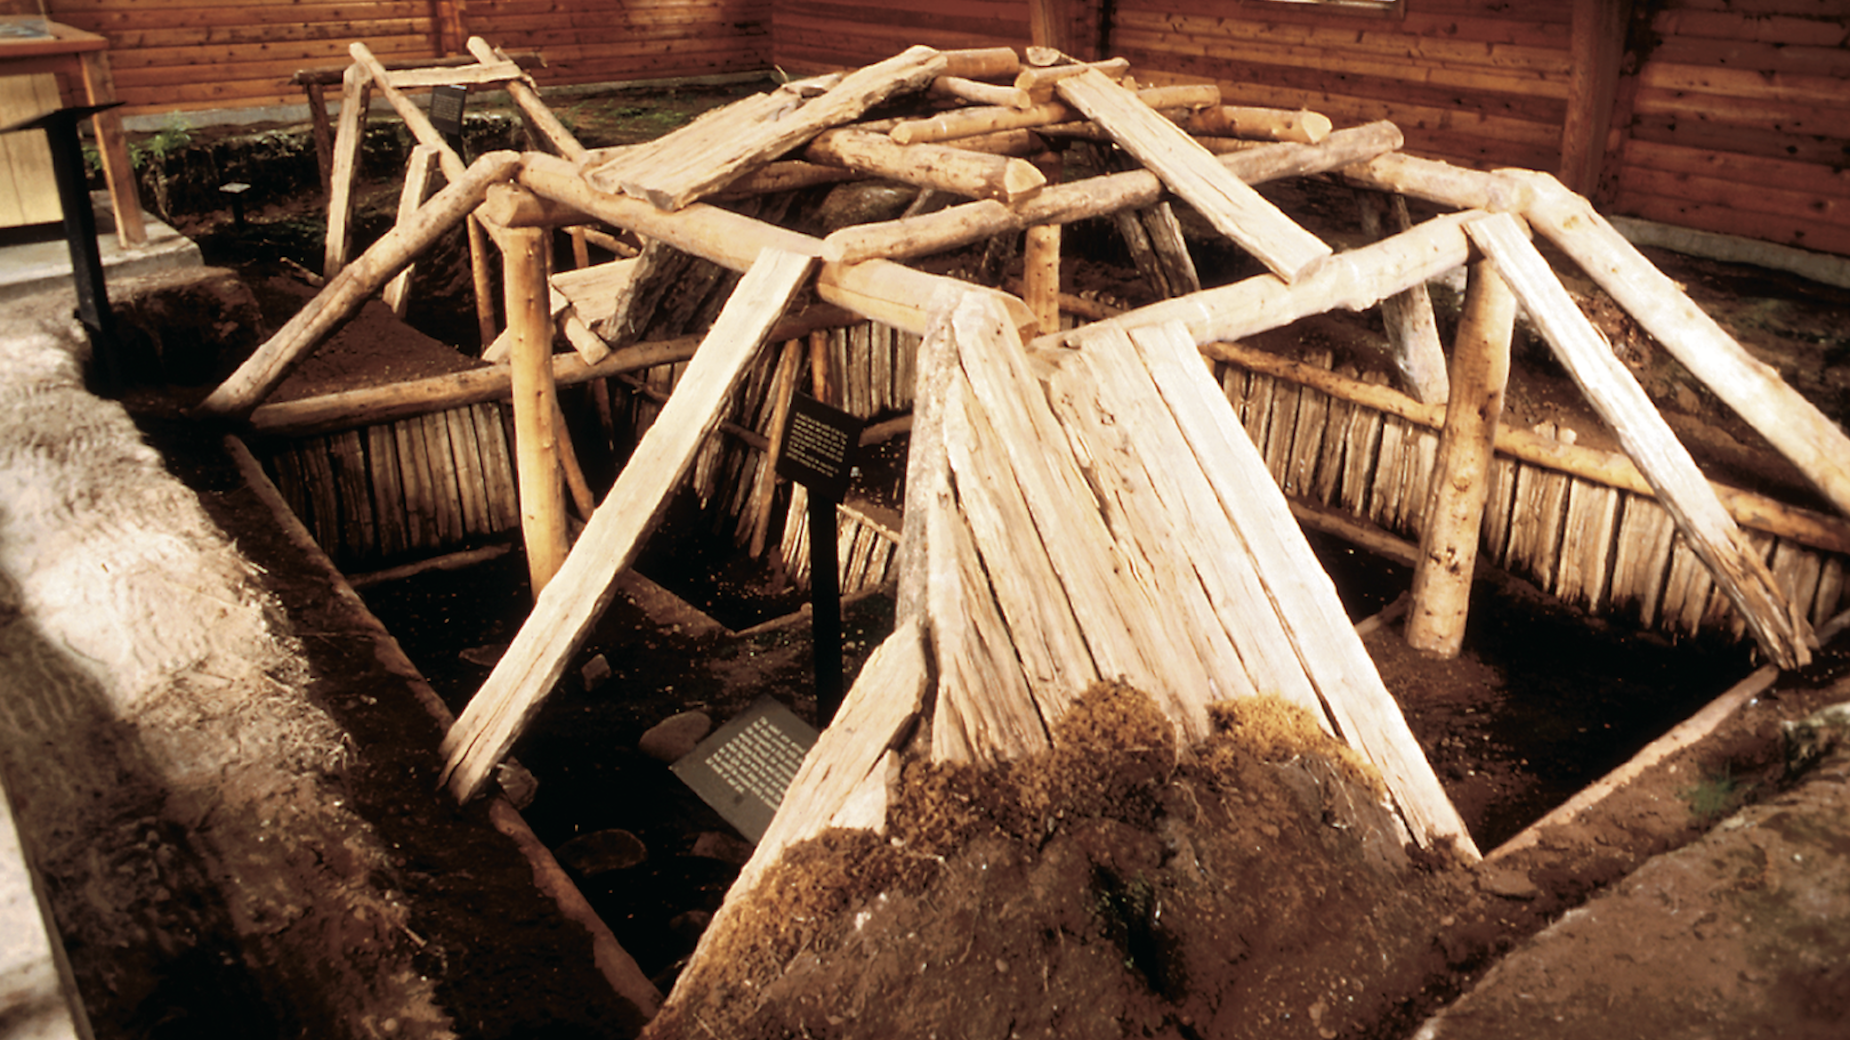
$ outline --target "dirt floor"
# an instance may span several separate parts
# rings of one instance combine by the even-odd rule
[[[780,894],[726,976],[654,1028],[654,1036],[960,1036],[1405,1037],[1536,934],[1666,852],[1695,842],[1741,807],[1795,791],[1778,724],[1846,699],[1850,655],[1828,648],[1807,671],[1784,677],[1697,747],[1670,757],[1564,830],[1477,871],[1402,849],[1340,758],[1294,727],[1229,716],[1221,739],[1190,754],[1124,737],[1148,726],[1136,694],[1103,689],[1077,752],[981,778],[951,771],[913,776],[890,842],[835,837],[801,849],[767,882]],[[639,964],[664,990],[673,984],[744,856],[744,845],[659,762],[637,749],[647,729],[677,713],[701,709],[720,722],[766,691],[813,718],[805,624],[745,631],[794,605],[759,575],[720,585],[688,578],[730,563],[664,540],[641,569],[721,621],[710,627],[662,622],[620,596],[514,754],[540,781],[526,816]],[[1482,582],[1464,656],[1440,663],[1408,651],[1391,623],[1368,636],[1369,649],[1480,846],[1490,850],[1753,670],[1746,647],[1660,640],[1566,611],[1518,581]],[[430,904],[468,903],[479,918],[407,923],[431,942],[417,950],[459,1035],[629,1035],[635,1026],[585,978],[583,939],[556,934],[513,860],[459,842],[442,860],[406,856],[390,870],[394,890],[452,889]],[[171,417],[210,383],[204,378],[129,402],[216,521],[264,565],[279,596],[308,610],[297,622],[312,667],[362,752],[351,795],[386,836],[441,833],[451,812],[428,792],[433,739],[427,715],[367,702],[368,651],[325,633],[312,610],[323,580],[271,561],[266,521],[218,464],[213,440]],[[453,711],[477,688],[531,602],[518,549],[489,564],[376,586],[365,597]],[[1652,253],[1700,302],[1836,418],[1850,414],[1841,293],[1761,271]],[[256,200],[242,229],[222,213],[176,213],[212,262],[239,270],[271,327],[310,295],[320,260],[316,210],[282,196]],[[473,315],[454,305],[413,303],[413,333],[374,305],[284,389],[287,395],[472,365]],[[1705,464],[1756,490],[1791,490],[1791,475],[1589,288],[1575,285]],[[1599,428],[1539,351],[1524,350],[1508,411],[1510,420],[1568,419],[1596,442]],[[564,108],[590,144],[617,143],[626,125],[671,122],[734,91],[681,92],[667,115],[642,96]],[[1390,605],[1409,582],[1403,569],[1319,540],[1357,621]],[[1755,1028],[1804,1030],[1840,996],[1843,962],[1828,959],[1796,1001]],[[891,626],[891,601],[874,595],[849,611],[851,669]],[[1607,931],[1566,955],[1627,971],[1636,937]],[[1319,190],[1280,198],[1331,228],[1349,226],[1344,193]],[[1653,1035],[1653,1009],[1617,1002],[1591,1029],[1600,1035]],[[459,242],[427,263],[417,302],[464,283]],[[574,858],[568,842],[617,830],[639,839],[643,856]],[[360,222],[376,234],[396,202],[396,185],[380,172]],[[1314,334],[1379,342],[1365,315],[1322,323]],[[1665,900],[1697,900],[1705,878],[1660,880]],[[160,1030],[126,1012],[108,1035],[149,1036]],[[1695,945],[1687,963],[1652,961],[1650,972],[1698,977]],[[601,684],[582,681],[579,669],[600,653],[614,670]],[[1105,251],[1073,266],[1114,270]]]

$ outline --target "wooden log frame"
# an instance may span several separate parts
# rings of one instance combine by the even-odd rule
[[[499,663],[447,735],[440,749],[446,760],[442,781],[459,800],[472,799],[555,684],[569,659],[614,593],[614,577],[627,569],[720,416],[744,370],[811,273],[812,257],[768,249],[752,266],[696,352],[688,372],[579,539]]]
[[[552,324],[548,306],[549,251],[538,229],[510,230],[504,240],[504,289],[507,299],[507,314],[513,342],[510,370],[514,407],[522,526],[533,596],[538,597],[563,563],[570,548],[566,530],[561,452],[555,415],[559,407],[551,378]]]
[[[1512,216],[1498,213],[1468,227],[1467,234],[1491,256],[1568,371],[1616,435],[1677,522],[1678,528],[1734,605],[1770,659],[1788,669],[1809,663],[1812,635],[1808,619],[1785,596],[1760,556],[1752,552],[1728,513],[1643,392],[1558,281]]]
[[[1450,659],[1461,651],[1489,483],[1496,430],[1499,426],[1517,303],[1493,262],[1473,263],[1453,358],[1455,372],[1440,441],[1431,496],[1414,573],[1405,639],[1415,648]]]
[[[946,69],[946,59],[935,49],[918,45],[886,61],[867,66],[826,85],[816,81],[787,84],[775,91],[740,100],[644,146],[628,149],[608,161],[583,171],[587,183],[606,192],[621,191],[666,210],[677,210],[724,185],[752,165],[779,156],[821,132],[844,124],[893,94],[921,90]]]
[[[1218,231],[1253,254],[1284,282],[1293,282],[1331,254],[1331,248],[1292,221],[1232,174],[1210,153],[1172,123],[1159,116],[1132,93],[1092,68],[1058,81],[1056,88],[1062,98],[1108,130],[1119,144],[1153,170],[1178,195],[1195,207]]]

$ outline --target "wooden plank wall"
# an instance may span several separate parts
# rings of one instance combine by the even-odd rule
[[[574,0],[571,4],[540,0],[363,0],[357,3],[263,0],[47,0],[50,18],[108,37],[116,87],[126,115],[303,104],[303,93],[289,81],[299,69],[345,66],[351,41],[364,41],[382,61],[393,62],[460,53],[468,36],[477,34],[508,51],[538,50],[548,65],[534,74],[543,86],[752,72],[766,68],[770,60],[771,0]]]
[[[1744,236],[1835,254],[1850,254],[1850,0],[1665,0],[1649,19],[1653,41],[1636,78],[1631,120],[1623,146],[1613,211],[1666,223]]]
[[[48,15],[54,20],[107,37],[118,98],[125,102],[124,115],[303,104],[302,91],[290,84],[290,77],[301,68],[346,65],[349,43],[362,39],[385,62],[437,55],[438,4],[425,0],[305,3],[264,0],[47,0]]]
[[[1409,152],[1475,167],[1517,165],[1553,171],[1558,166],[1570,77],[1571,4],[1564,3],[1508,3],[1501,0],[1408,0],[1400,12],[1243,0],[1124,0],[1113,10],[1110,48],[1152,81],[1152,70],[1219,84],[1230,103],[1315,109],[1342,126],[1389,118],[1403,128]]]
[[[1029,42],[1028,0],[944,0],[928,4],[910,0],[870,0],[856,3],[845,0],[777,0],[773,26],[773,62],[786,72],[803,75],[876,62],[918,43],[947,49],[998,46],[1023,47]]]

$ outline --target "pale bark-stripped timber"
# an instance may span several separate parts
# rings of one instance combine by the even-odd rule
[[[1823,558],[1818,587],[1812,607],[1814,625],[1821,627],[1837,614],[1843,591],[1843,559],[1832,554]]]
[[[340,507],[341,545],[350,558],[364,559],[374,551],[373,527],[369,497],[366,486],[363,455],[357,431],[329,435],[324,439],[336,494]]]
[[[1254,373],[1249,376],[1245,382],[1243,395],[1238,403],[1238,414],[1254,445],[1264,445],[1268,443],[1268,433],[1273,416],[1272,407],[1275,380],[1270,376]]]
[[[931,754],[933,762],[994,764],[1027,755],[1050,746],[1044,724],[1034,709],[1032,695],[1010,637],[982,571],[971,531],[945,488],[931,497],[925,518],[929,581],[926,595],[929,639],[938,679],[934,699]]]
[[[807,588],[809,566],[807,548],[807,491],[802,484],[793,484],[780,544],[780,552],[786,573],[794,585],[800,588]]]
[[[953,313],[959,361],[1006,450],[1032,515],[1043,536],[1101,675],[1119,677],[1161,699],[1170,688],[1204,689],[1208,678],[1193,655],[1168,653],[1167,634],[1153,626],[1149,592],[1127,579],[1114,556],[1113,542],[1093,503],[1093,495],[1070,452],[1045,451],[1045,447],[1065,442],[1008,316],[993,298],[968,292]]]
[[[356,64],[348,66],[343,75],[343,89],[331,163],[329,215],[324,244],[323,277],[330,280],[346,266],[350,247],[354,181],[358,174],[359,159],[370,92],[370,74],[362,67]]]
[[[1372,409],[1358,406],[1351,414],[1348,428],[1343,438],[1344,449],[1341,503],[1343,509],[1357,516],[1365,515],[1369,507],[1369,491],[1373,484],[1375,471],[1380,465],[1385,415]],[[1381,373],[1364,373],[1364,379],[1385,380]]]
[[[933,48],[916,45],[895,56],[857,70],[826,86],[815,81],[787,84],[771,92],[734,102],[666,135],[585,170],[584,177],[591,186],[607,192],[621,191],[667,211],[677,210],[725,185],[751,166],[779,156],[824,130],[845,124],[890,96],[923,89],[945,69],[945,58]]]
[[[1384,326],[1401,383],[1411,397],[1426,404],[1444,404],[1449,396],[1449,383],[1446,356],[1441,343],[1429,291],[1425,283],[1418,283],[1383,300],[1380,305]],[[1361,191],[1358,196],[1363,232],[1375,240],[1410,230],[1412,222],[1404,196]]]
[[[1420,531],[1419,548],[1410,594],[1411,603],[1404,629],[1407,643],[1418,650],[1453,659],[1462,647],[1491,477],[1495,437],[1502,413],[1517,306],[1515,298],[1491,262],[1472,264],[1447,386],[1447,410],[1439,441]]]
[[[1050,726],[1064,717],[1072,699],[1101,677],[1040,529],[1036,526],[1022,487],[1009,467],[996,430],[976,402],[966,380],[953,377],[944,390],[941,440],[964,519],[969,525],[985,568],[992,576],[996,602],[1008,624],[1028,689],[1044,721]]]
[[[1653,499],[1643,495],[1628,493],[1624,496],[1614,557],[1611,601],[1615,609],[1635,607],[1642,626],[1657,627],[1663,606],[1675,535],[1675,524],[1667,511]]]
[[[1297,660],[1279,616],[1272,609],[1254,560],[1229,524],[1210,480],[1197,464],[1190,464],[1192,450],[1149,372],[1123,334],[1106,323],[1088,336],[1078,354],[1095,388],[1121,429],[1129,426],[1123,440],[1136,451],[1124,465],[1140,467],[1157,497],[1157,504],[1178,531],[1177,545],[1190,547],[1188,558],[1215,618],[1239,657],[1240,670],[1212,673],[1217,681],[1250,682],[1250,690],[1274,693],[1307,709],[1325,725],[1328,720],[1302,664]],[[1248,689],[1223,687],[1215,692],[1222,696],[1243,696]]]
[[[780,353],[775,375],[768,393],[772,403],[767,416],[769,447],[756,473],[756,486],[745,515],[749,522],[748,552],[755,559],[763,554],[773,508],[777,477],[774,469],[782,450],[784,432],[795,387],[799,362],[803,352],[798,340],[788,340]]]
[[[1693,636],[1700,631],[1705,611],[1714,583],[1710,572],[1679,531],[1673,543],[1671,559],[1665,586],[1663,613],[1665,629]]]
[[[1046,177],[1027,160],[933,143],[898,144],[890,136],[844,127],[824,131],[811,140],[801,155],[819,165],[839,166],[881,179],[900,182],[968,198],[988,198],[1011,204],[1032,196],[1045,186]]]
[[[1410,462],[1410,452],[1407,440],[1409,428],[1403,419],[1387,415],[1382,422],[1372,485],[1368,496],[1367,517],[1378,526],[1396,531],[1401,497],[1406,485],[1405,474]]]
[[[1181,320],[1201,345],[1237,341],[1306,317],[1340,308],[1361,311],[1414,284],[1420,284],[1463,265],[1471,255],[1464,228],[1486,216],[1480,211],[1442,215],[1421,223],[1409,231],[1326,259],[1292,284],[1270,273],[1128,311],[1112,319],[1127,328]],[[1038,337],[1032,345],[1038,349],[1058,347],[1066,335]]]
[[[1292,460],[1291,452],[1295,443],[1296,427],[1299,417],[1299,402],[1303,389],[1299,384],[1283,381],[1274,381],[1269,388],[1268,415],[1265,440],[1261,444],[1267,468],[1282,487],[1288,478]]]
[[[1501,566],[1507,566],[1509,540],[1513,522],[1516,484],[1522,463],[1505,456],[1497,456],[1492,461],[1490,478],[1491,486],[1485,509],[1482,549],[1489,559]]]
[[[902,515],[924,516],[930,494],[949,480],[948,457],[943,446],[944,398],[956,367],[955,330],[950,318],[958,298],[947,290],[929,303],[929,325],[914,352],[912,401],[913,423],[907,454]],[[895,617],[900,620],[923,617],[926,587],[925,526],[915,523],[901,541],[896,565]]]
[[[432,482],[433,494],[432,502],[440,544],[453,544],[462,540],[465,530],[462,518],[459,483],[447,423],[441,413],[430,413],[421,419]]]
[[[462,178],[453,180],[420,209],[415,222],[395,226],[339,273],[307,304],[266,341],[239,368],[194,409],[199,414],[215,416],[247,415],[324,337],[412,257],[418,255],[480,202],[490,184],[507,178],[520,165],[520,156],[512,152],[492,152],[479,157]]]
[[[1570,481],[1566,510],[1566,524],[1554,592],[1560,599],[1579,606],[1589,614],[1598,615],[1607,612],[1608,576],[1614,550],[1613,542],[1621,493],[1616,489],[1577,479]]]
[[[1127,431],[1127,403],[1122,398],[1106,403],[1097,373],[1069,363],[1053,371],[1046,381],[1050,400],[1099,501],[1101,512],[1134,579],[1154,591],[1150,599],[1176,653],[1191,652],[1201,664],[1210,684],[1200,688],[1171,687],[1152,697],[1180,734],[1197,741],[1209,732],[1207,706],[1210,702],[1254,693],[1253,685],[1193,566],[1193,558],[1226,548],[1225,544],[1193,541],[1179,517],[1164,510],[1140,453],[1150,449],[1146,430]],[[1097,349],[1081,349],[1081,355],[1100,353]]]
[[[470,409],[449,409],[442,413],[449,428],[449,439],[457,476],[464,535],[472,536],[490,533],[492,529],[486,495],[486,482],[481,449]]]
[[[1329,398],[1318,391],[1308,388],[1300,388],[1290,460],[1283,487],[1288,495],[1310,495],[1314,493],[1316,474],[1329,412]]]
[[[793,778],[776,813],[749,860],[731,886],[702,942],[723,932],[750,901],[744,897],[789,845],[820,833],[855,790],[879,772],[879,763],[909,732],[922,707],[929,679],[922,634],[917,623],[901,622],[873,653],[843,700],[834,720],[820,735]]]
[[[1406,443],[1409,456],[1409,464],[1403,473],[1404,486],[1400,496],[1400,529],[1414,535],[1423,528],[1430,499],[1430,486],[1436,462],[1438,435],[1428,428],[1412,425],[1408,430]]]
[[[561,448],[554,416],[557,410],[556,389],[551,380],[553,330],[550,315],[550,267],[549,234],[537,228],[508,229],[503,240],[503,285],[511,348],[509,364],[515,425],[515,451],[523,536],[532,594],[538,597],[564,562],[571,546],[566,521]]]
[[[1335,503],[1343,478],[1345,449],[1344,437],[1349,428],[1356,405],[1346,399],[1325,395],[1327,402],[1325,430],[1320,449],[1314,486],[1314,498],[1324,506]],[[1354,367],[1345,363],[1342,370],[1354,375]]]
[[[1776,542],[1770,566],[1780,586],[1790,600],[1807,608],[1814,602],[1822,571],[1822,561],[1818,553],[1782,539]]]
[[[553,687],[568,660],[613,594],[615,577],[628,568],[648,531],[654,526],[687,471],[698,448],[713,431],[744,370],[811,273],[812,258],[768,249],[740,282],[697,352],[689,375],[637,449],[601,507],[593,515],[558,575],[549,583],[508,650],[444,741],[441,750],[446,759],[443,781],[461,801],[473,796]]]
[[[431,498],[431,481],[421,417],[409,417],[393,424],[407,516],[407,539],[412,548],[431,548],[439,544]]]
[[[487,503],[490,511],[491,530],[498,532],[517,526],[519,521],[516,483],[502,408],[499,404],[489,402],[475,405],[472,410],[478,443],[482,448]]]
[[[368,465],[372,488],[381,555],[389,559],[407,550],[404,495],[400,483],[397,447],[391,424],[387,423],[366,427]]]
[[[413,147],[409,160],[396,217],[397,224],[415,220],[417,211],[428,199],[436,170],[437,151],[426,145],[418,144]],[[382,292],[383,302],[401,319],[405,316],[408,296],[416,264],[415,259],[407,262],[399,272],[388,281]]]
[[[1330,247],[1301,227],[1226,169],[1212,154],[1130,92],[1094,69],[1060,80],[1055,89],[1063,99],[1106,129],[1119,144],[1158,174],[1177,195],[1191,204],[1216,230],[1248,251],[1284,282],[1295,282],[1315,264],[1332,255]]]
[[[1525,216],[1554,244],[1567,253],[1685,366],[1802,471],[1811,482],[1841,512],[1850,512],[1850,436],[1782,380],[1774,369],[1752,356],[1587,203],[1545,174],[1516,173],[1534,194]]]
[[[1744,548],[1742,532],[1637,382],[1612,353],[1609,344],[1574,303],[1513,217],[1499,213],[1465,229],[1473,242],[1494,258],[1558,357],[1665,504],[1771,660],[1783,667],[1801,667],[1810,660],[1811,628],[1803,613],[1781,594],[1762,560],[1758,560]],[[1850,440],[1845,441],[1845,458],[1850,460]],[[1585,215],[1598,219],[1588,207]]]
[[[1523,465],[1518,472],[1506,563],[1505,568],[1530,578],[1541,588],[1551,592],[1556,569],[1567,487],[1571,477],[1539,466]],[[1535,432],[1571,443],[1577,436],[1573,430],[1546,422],[1535,426]]]
[[[1283,498],[1266,477],[1256,451],[1215,396],[1190,335],[1179,323],[1162,328],[1131,331],[1132,339],[1233,524],[1260,566],[1259,573],[1340,736],[1358,748],[1378,768],[1416,840],[1428,846],[1448,841],[1468,862],[1478,859],[1476,846],[1351,626],[1330,579],[1316,559]]]
[[[312,518],[312,510],[302,478],[299,461],[296,456],[297,446],[285,445],[280,447],[268,458],[268,466],[278,490],[288,505],[291,513],[300,518]],[[304,520],[305,525],[312,521]]]

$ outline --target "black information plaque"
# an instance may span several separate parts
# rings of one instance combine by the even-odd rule
[[[834,503],[842,501],[850,479],[864,421],[805,395],[793,395],[776,470],[779,475],[805,486],[810,496]]]
[[[672,771],[751,842],[760,841],[805,756],[817,739],[817,732],[774,698],[761,696],[745,712],[729,721],[671,766]]]
[[[468,87],[459,85],[443,85],[434,87],[431,92],[429,106],[429,119],[436,130],[453,141],[460,138],[463,132],[463,119]]]

